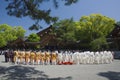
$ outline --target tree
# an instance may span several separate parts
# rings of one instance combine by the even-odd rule
[[[3,36],[0,34],[0,47],[3,47],[7,45],[7,44]]]
[[[20,37],[18,38],[23,38],[25,33],[25,29],[24,31],[23,27],[19,26],[15,26],[15,28],[14,26],[12,31],[13,35],[16,34],[16,36]]]
[[[74,43],[76,42],[75,36],[74,31],[75,33],[75,27],[76,29],[75,24],[72,18],[70,19],[68,19],[62,20],[53,25],[55,28],[55,32],[58,40],[64,44],[64,46],[67,46],[67,44]]]
[[[8,15],[13,16],[15,16],[19,18],[28,16],[33,20],[35,21],[35,25],[34,23],[29,29],[31,30],[36,29],[34,30],[38,30],[40,26],[39,23],[39,21],[43,21],[42,20],[46,22],[47,24],[51,24],[49,23],[54,22],[58,20],[58,18],[56,17],[54,17],[50,15],[51,9],[47,10],[44,10],[39,7],[44,3],[42,2],[50,2],[51,0],[4,0],[8,2],[8,6],[6,7],[8,14]],[[70,5],[77,2],[79,0],[63,0],[61,1],[66,3],[63,4],[67,5]],[[55,6],[57,8],[59,4],[57,4],[61,2],[60,0],[52,0]]]
[[[33,42],[40,42],[40,38],[37,34],[33,33],[28,36],[28,41]]]
[[[92,49],[96,50],[94,49],[98,50],[102,48],[102,46],[108,43],[106,41],[106,36],[113,30],[114,26],[113,24],[116,23],[114,22],[116,21],[111,18],[104,16],[100,14],[92,14],[89,16],[82,16],[80,20],[77,24],[78,27],[79,25],[79,27],[78,31],[77,29],[75,33],[76,35],[76,39],[81,41],[81,46],[83,43],[84,47]],[[103,42],[103,45],[102,44]]]
[[[106,35],[107,37],[109,33],[113,30],[115,22],[115,20],[111,18],[104,16],[100,14],[92,14],[89,16],[82,16],[79,21],[73,21],[73,19],[68,19],[62,20],[58,22],[55,25],[54,23],[55,28],[55,32],[58,39],[59,40],[65,45],[73,43],[75,44],[77,44],[73,46],[77,46],[76,45],[78,46],[75,48],[81,49],[98,50],[102,50],[104,47],[104,49],[108,48],[107,42],[106,39]]]
[[[106,46],[107,42],[105,37],[101,37],[96,39],[92,41],[91,40],[90,46],[91,44],[91,50],[95,50],[93,51],[99,50],[103,50],[104,48],[108,48],[108,46],[107,44]]]
[[[25,32],[25,31],[21,26],[15,27],[10,26],[6,24],[2,24],[1,26],[0,24],[0,36],[1,40],[0,43],[1,41],[0,47],[2,47],[6,46],[6,45],[20,37],[22,37],[23,39]]]
[[[33,33],[31,33],[28,37],[28,41],[31,42],[40,42],[40,38],[37,34]],[[36,45],[32,45],[31,44],[32,48],[39,49],[40,48],[40,44],[34,44]]]

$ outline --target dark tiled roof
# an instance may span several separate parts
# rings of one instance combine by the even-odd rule
[[[52,29],[52,25],[49,26],[49,27],[37,33],[39,35],[44,34]]]
[[[110,37],[114,38],[115,37],[120,37],[120,26],[116,24],[115,23],[115,28],[113,30],[110,34]]]

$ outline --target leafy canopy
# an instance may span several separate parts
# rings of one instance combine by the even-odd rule
[[[23,37],[24,37],[25,31],[21,26],[13,27],[6,24],[2,24],[1,26],[0,24],[0,47],[4,47],[5,46],[12,41],[13,41],[20,37],[20,38]]]
[[[104,16],[100,14],[92,14],[88,16],[82,16],[79,21],[73,21],[73,19],[68,19],[62,20],[58,22],[55,24],[54,25],[56,29],[56,35],[60,41],[61,41],[65,44],[66,43],[76,43],[76,45],[78,45],[82,48],[84,48],[94,50],[98,50],[102,49],[103,45],[106,49],[107,47],[107,45],[106,36],[113,30],[114,26],[113,24],[115,24],[115,20],[111,18]]]
[[[106,36],[113,30],[114,26],[113,24],[115,24],[115,20],[111,18],[104,16],[100,14],[92,14],[88,16],[82,16],[79,21],[79,25],[80,27],[76,32],[76,36],[77,40],[81,40],[79,41],[84,42],[85,45],[86,43],[86,47],[90,47],[90,48],[95,50],[96,48],[97,50],[102,48],[102,44],[103,45],[107,44],[106,40]]]
[[[56,35],[59,41],[61,41],[65,43],[75,42],[76,41],[74,31],[75,33],[75,25],[73,19],[64,19],[66,20],[62,20],[60,21],[55,24],[54,24]]]
[[[34,33],[30,34],[28,37],[28,41],[33,42],[39,42],[40,41],[40,37],[38,35]]]

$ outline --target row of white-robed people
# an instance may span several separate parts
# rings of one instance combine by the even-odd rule
[[[7,62],[10,61],[16,64],[35,64],[40,65],[38,64],[45,65],[50,65],[50,64],[54,65],[59,64],[59,65],[64,64],[71,64],[69,65],[74,64],[103,64],[112,63],[114,59],[114,52],[110,51],[95,51],[97,52],[89,51],[83,51],[85,52],[77,51],[56,51],[58,50],[54,51],[26,51],[14,50],[16,51],[12,51],[8,53],[8,51],[5,55],[5,60],[7,60]]]

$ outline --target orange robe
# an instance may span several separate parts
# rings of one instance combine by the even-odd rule
[[[46,60],[50,60],[50,53],[48,52],[46,52],[45,56]]]
[[[25,54],[25,61],[27,65],[29,62],[30,54],[31,53],[27,52]]]
[[[40,53],[38,51],[36,54],[35,60],[37,64],[39,64],[40,58]]]
[[[52,61],[57,59],[57,54],[56,53],[52,53]]]
[[[31,52],[30,55],[30,60],[32,64],[34,64],[35,58],[36,56],[34,52]]]
[[[22,58],[23,60],[23,53],[21,52],[19,52],[19,56],[20,62],[21,64],[23,62]]]
[[[14,51],[14,61],[16,64],[18,57],[18,51]]]
[[[43,65],[45,61],[45,55],[46,54],[42,53],[40,55],[40,60],[42,63]]]

